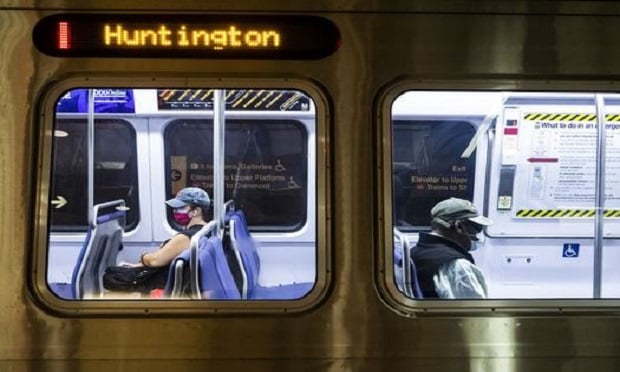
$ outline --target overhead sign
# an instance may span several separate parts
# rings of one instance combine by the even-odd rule
[[[225,98],[227,110],[250,110],[273,111],[309,111],[311,107],[309,97],[299,91],[293,90],[249,89],[227,89]],[[159,110],[213,110],[213,100],[215,89],[157,89],[157,102]]]
[[[56,112],[75,113],[84,113],[88,112],[88,97],[89,91],[93,93],[94,99],[94,113],[135,113],[135,107],[134,98],[132,89],[104,88],[106,89],[75,89],[68,91],[58,99]]]
[[[42,53],[57,57],[105,57],[178,58],[218,58],[315,59],[325,57],[336,51],[340,43],[339,31],[332,22],[324,18],[312,16],[209,15],[131,14],[85,14],[72,13],[51,15],[39,21],[33,31],[34,44]]]

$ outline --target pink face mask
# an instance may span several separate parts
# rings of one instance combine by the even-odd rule
[[[185,212],[174,212],[173,215],[174,221],[183,226],[187,226],[189,223],[191,219],[190,214],[189,216],[189,211]]]

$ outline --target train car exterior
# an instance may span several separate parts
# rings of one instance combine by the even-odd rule
[[[52,1],[46,4],[0,0],[0,142],[0,155],[5,173],[0,180],[1,211],[0,290],[0,371],[209,370],[322,370],[543,371],[617,370],[620,365],[620,300],[616,270],[618,235],[617,138],[619,54],[615,52],[620,6],[605,2],[468,2],[312,3],[267,1],[260,4],[183,1],[121,2]],[[277,192],[243,199],[262,265],[256,285],[272,295],[231,299],[202,296],[190,299],[118,298],[65,296],[58,285],[73,285],[70,275],[86,232],[85,211],[78,224],[62,221],[56,190],[76,189],[84,196],[97,187],[127,203],[127,227],[121,233],[127,250],[118,258],[135,260],[144,246],[154,250],[176,227],[162,203],[184,185],[173,183],[191,174],[206,189],[210,181],[207,162],[216,157],[183,146],[194,139],[198,149],[217,136],[204,134],[229,120],[230,148],[253,141],[254,150],[236,159],[220,161],[223,168],[242,163],[252,168],[295,164],[282,180],[271,173],[249,173],[257,182],[227,174],[238,181],[227,189],[257,193],[264,188]],[[430,229],[424,215],[438,199],[454,195],[471,200],[496,223],[486,230],[475,257],[489,278],[488,299],[433,300],[416,297],[401,280],[395,246],[402,237],[412,246],[420,233]],[[86,32],[95,23],[118,48],[108,53],[88,44],[77,54],[62,54],[79,38],[66,29],[71,22],[53,17],[61,13]],[[121,89],[152,105],[125,112],[96,113],[96,98]],[[224,94],[239,95],[239,105],[260,102],[259,89],[265,102],[289,91],[277,111],[241,112]],[[109,184],[86,183],[86,153],[100,182],[107,171],[127,170],[128,182],[109,171]],[[208,89],[225,93],[194,112],[182,107]],[[110,127],[128,133],[126,143],[112,139],[106,153],[94,152]],[[72,94],[86,94],[86,111],[62,111],[63,100]],[[63,146],[60,138],[86,132],[92,124],[93,140]],[[186,52],[184,43],[208,44],[208,53]],[[45,36],[45,20],[58,21],[57,35]],[[180,47],[176,55],[161,50],[173,36]],[[266,163],[261,159],[274,143],[284,143]],[[288,297],[281,291],[303,283],[311,285]],[[287,111],[290,105],[307,99],[302,111]],[[323,40],[298,30],[321,30]],[[259,45],[276,51],[253,54]],[[293,44],[285,44],[286,35],[299,36]],[[79,163],[79,170],[63,173],[64,168]],[[57,55],[44,48],[51,39]],[[221,194],[212,203],[222,209]],[[228,51],[238,44],[247,51]],[[151,56],[141,46],[153,47]]]

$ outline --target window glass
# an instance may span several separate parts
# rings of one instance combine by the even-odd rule
[[[87,190],[84,186],[87,182],[88,153],[87,148],[87,119],[58,119],[55,124],[53,146],[51,202],[51,231],[87,231]],[[98,204],[107,201],[121,199],[125,201],[127,210],[127,221],[126,230],[132,230],[137,225],[139,218],[136,143],[136,133],[129,122],[116,119],[96,119],[95,126],[94,204]]]
[[[475,129],[472,124],[464,121],[394,120],[393,125],[393,188],[395,225],[402,229],[428,228],[430,211],[436,203],[450,196],[472,199],[474,187],[475,151],[467,157],[463,155],[475,133]]]
[[[613,264],[617,258],[620,216],[620,198],[617,185],[620,181],[617,124],[620,120],[620,100],[617,94],[586,92],[506,92],[408,91],[393,100],[390,112],[392,217],[392,246],[386,256],[393,267],[391,282],[407,297],[418,299],[619,299],[617,271]]]
[[[293,89],[74,89],[64,92],[53,104],[54,120],[50,137],[43,135],[43,147],[51,154],[49,188],[45,174],[39,190],[50,198],[38,212],[49,220],[39,222],[46,228],[46,251],[37,255],[37,283],[46,283],[42,297],[58,309],[79,312],[105,313],[118,311],[109,301],[135,301],[122,308],[141,311],[143,300],[173,300],[165,303],[154,301],[154,308],[175,307],[175,311],[199,312],[200,307],[187,305],[187,300],[205,300],[201,308],[236,307],[245,309],[243,301],[256,301],[260,309],[290,310],[305,308],[324,292],[312,290],[326,284],[326,253],[319,251],[317,222],[327,220],[315,206],[324,195],[317,195],[317,184],[326,180],[319,173],[326,168],[324,154],[316,155],[315,140],[323,131],[317,121],[317,108],[308,94]],[[225,128],[222,164],[214,164],[214,125]],[[94,126],[94,148],[89,149],[87,128],[92,119]],[[87,180],[90,165],[95,173],[92,185]],[[222,107],[222,120],[218,122],[214,107]],[[213,181],[220,170],[223,174],[222,185]],[[89,186],[94,194],[93,205],[89,205]],[[49,154],[43,154],[40,161],[44,164]],[[225,198],[216,201],[215,193]]]
[[[235,207],[243,210],[252,231],[291,231],[300,229],[306,222],[307,168],[307,132],[302,123],[291,120],[228,120],[226,124],[225,164],[225,200],[234,199]],[[167,172],[170,176],[166,184],[167,196],[172,197],[183,187],[196,186],[204,189],[213,196],[213,121],[197,120],[175,120],[168,125],[164,134]],[[169,223],[174,222],[169,213]]]

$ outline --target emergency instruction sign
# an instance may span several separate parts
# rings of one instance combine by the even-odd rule
[[[513,216],[519,218],[590,218],[595,216],[595,195],[597,136],[598,128],[596,114],[589,112],[576,112],[572,113],[560,112],[534,112],[522,111],[518,134],[518,144]],[[610,114],[605,116],[606,142],[605,187],[605,204],[604,217],[620,218],[620,114]]]

